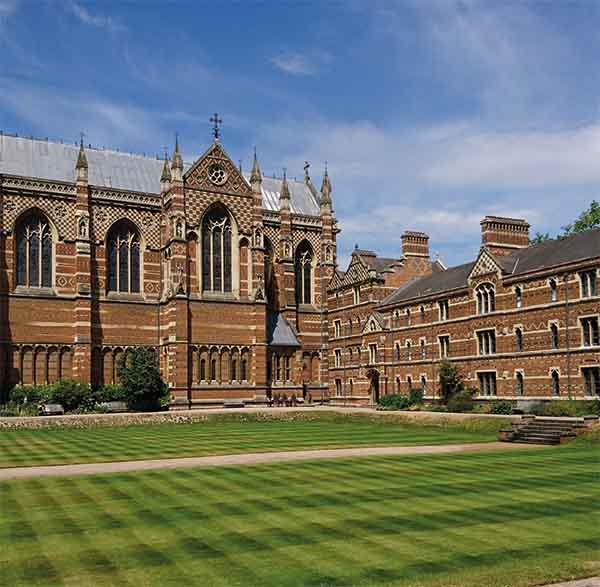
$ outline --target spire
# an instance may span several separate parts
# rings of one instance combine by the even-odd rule
[[[321,204],[327,204],[331,205],[332,201],[331,196],[332,189],[331,184],[328,173],[327,164],[326,162],[321,189],[322,198],[321,199]]]
[[[262,181],[262,177],[257,157],[256,148],[255,146],[254,153],[253,164],[250,179],[250,183],[253,184],[256,182],[260,184]]]
[[[87,182],[88,178],[88,164],[87,159],[84,148],[83,141],[83,136],[81,137],[79,151],[78,156],[75,168],[76,172],[76,179],[79,181],[83,181]]]
[[[178,138],[178,134],[176,134],[176,140],[174,153],[172,159],[171,167],[172,173],[171,178],[175,181],[181,181],[182,177],[183,167],[183,161],[180,152]]]
[[[284,169],[283,173],[283,177],[281,189],[280,194],[280,209],[284,209],[289,210],[290,204],[290,195],[289,188],[286,175],[286,170]]]
[[[164,163],[162,172],[160,180],[161,186],[162,191],[168,191],[171,178],[171,173],[169,165],[169,161],[166,152],[165,154]]]
[[[83,142],[83,138],[81,138],[79,151],[76,165],[76,169],[88,169],[88,164],[87,159],[84,148]]]

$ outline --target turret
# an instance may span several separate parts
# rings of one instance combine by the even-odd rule
[[[180,152],[178,140],[178,136],[176,136],[175,148],[172,160],[171,167],[171,180],[174,182],[181,182],[183,178],[183,161]]]
[[[257,157],[256,148],[254,152],[253,164],[251,172],[250,181],[251,186],[254,194],[261,194],[262,176],[259,165]]]
[[[82,138],[80,142],[80,146],[77,160],[75,168],[76,172],[76,181],[88,183],[88,165],[87,158],[85,152]]]
[[[161,193],[167,193],[170,188],[171,177],[171,173],[167,156],[165,154],[165,158],[162,172],[160,180]]]
[[[290,210],[290,194],[285,169],[284,171],[279,201],[280,201],[280,210]]]
[[[331,184],[328,173],[327,167],[326,165],[325,170],[323,177],[321,189],[321,202],[320,200],[321,215],[328,213],[331,214],[332,210],[332,200],[331,196],[332,190]]]

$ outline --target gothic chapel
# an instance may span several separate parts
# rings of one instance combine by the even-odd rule
[[[178,140],[170,160],[160,160],[107,150],[0,134],[0,381],[12,384],[50,383],[64,377],[99,384],[116,382],[118,358],[129,348],[140,345],[152,347],[158,355],[161,371],[170,388],[172,405],[186,407],[220,405],[229,400],[261,404],[274,394],[318,399],[327,394],[327,357],[326,288],[333,275],[336,256],[336,221],[332,210],[331,185],[326,171],[320,191],[312,185],[307,164],[302,182],[263,176],[255,153],[251,174],[246,177],[227,155],[216,133],[213,143],[191,166],[183,163]]]

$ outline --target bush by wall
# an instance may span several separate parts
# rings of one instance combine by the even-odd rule
[[[510,401],[500,400],[496,400],[491,402],[490,411],[491,414],[501,414],[508,415],[512,414],[513,409],[513,405]]]
[[[121,358],[117,368],[117,373],[129,407],[136,410],[149,411],[164,408],[168,399],[168,387],[162,379],[158,366],[156,355],[152,348],[138,347],[127,351]]]
[[[477,392],[478,391],[466,388],[453,394],[446,404],[448,412],[472,412],[474,408],[475,403],[473,399]]]

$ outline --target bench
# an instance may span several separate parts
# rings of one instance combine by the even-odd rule
[[[223,405],[224,408],[241,408],[245,407],[245,402],[242,400],[224,400]]]
[[[64,409],[62,405],[58,404],[41,404],[38,409],[38,414],[41,416],[64,415]]]
[[[99,408],[107,413],[111,413],[126,412],[128,409],[127,403],[122,401],[110,401],[106,402],[102,402],[98,404]]]

